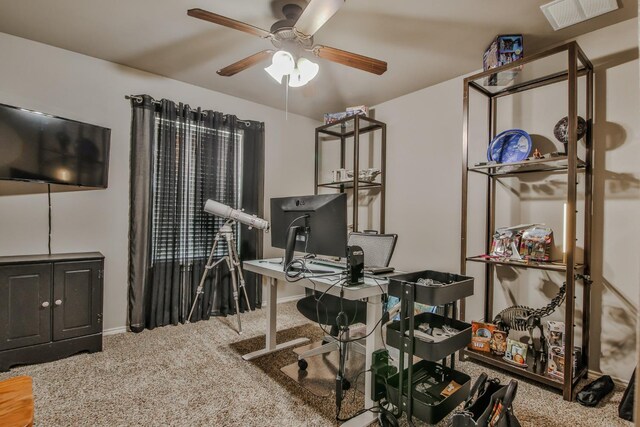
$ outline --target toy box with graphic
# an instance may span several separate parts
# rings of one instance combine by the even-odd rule
[[[528,348],[526,344],[516,340],[507,339],[507,349],[503,358],[506,361],[514,365],[522,367],[526,367],[528,366],[526,362],[527,352]]]
[[[367,106],[363,105],[358,105],[360,106],[347,107],[346,110],[347,113],[356,114],[366,116],[370,115],[369,114],[369,109]]]
[[[485,71],[505,65],[523,58],[523,35],[501,35],[496,37],[486,50],[483,57],[483,68]],[[487,80],[486,84],[489,86],[504,86],[511,82],[523,67],[521,67],[497,74],[492,74]]]
[[[555,346],[556,347],[564,347],[564,336],[565,326],[564,322],[558,321],[547,321],[547,342],[549,347]]]
[[[485,323],[473,321],[472,324],[472,336],[471,341],[468,345],[468,348],[475,351],[486,352],[490,352],[490,342],[492,338],[493,333],[496,329],[496,325],[489,323]]]
[[[525,230],[522,234],[520,241],[520,256],[524,259],[536,261],[550,261],[551,248],[553,244],[553,232],[550,228],[540,225],[536,225]]]
[[[519,258],[519,247],[523,231],[532,225],[530,224],[522,224],[514,226],[497,228],[493,236],[490,255],[493,257],[506,258],[510,258],[514,256]]]
[[[324,113],[324,124],[330,124],[336,122],[345,118],[357,115],[368,116],[369,110],[367,106],[361,105],[362,106],[347,107],[346,111],[342,112],[330,113]]]
[[[564,376],[565,354],[564,347],[550,346],[548,351],[547,372],[548,376],[562,380]],[[581,349],[578,347],[574,347],[573,356],[573,377],[575,377],[578,369],[579,361],[581,358]]]
[[[499,330],[494,330],[490,342],[490,349],[492,353],[499,356],[503,356],[506,352],[507,348],[507,333],[503,331]]]
[[[548,358],[546,375],[562,380],[564,377],[565,351],[565,340],[564,334],[565,326],[564,322],[558,321],[547,321],[547,328]],[[573,375],[576,375],[581,357],[581,349],[578,347],[574,347],[573,356]]]

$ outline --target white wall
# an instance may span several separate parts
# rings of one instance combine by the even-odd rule
[[[157,99],[165,98],[237,115],[241,118],[263,121],[266,127],[265,208],[268,215],[269,198],[275,196],[313,193],[313,152],[315,120],[290,114],[287,121],[282,111],[177,81],[61,49],[0,33],[0,83],[0,102],[111,128],[109,187],[105,190],[59,193],[52,194],[53,214],[52,252],[56,253],[90,251],[101,251],[105,256],[104,329],[123,327],[126,323],[129,183],[130,106],[124,95],[146,93]],[[47,194],[25,195],[0,196],[0,255],[42,254],[47,252]],[[270,236],[265,236],[265,255],[279,255],[283,252],[270,249]],[[299,289],[285,286],[280,296],[299,293]]]
[[[638,164],[640,157],[640,124],[637,119],[639,110],[637,21],[634,19],[584,35],[576,40],[596,67],[594,138],[595,148],[594,223],[592,273],[594,281],[592,295],[592,346],[590,368],[628,380],[635,365],[635,316],[637,312],[640,269],[637,260],[637,243],[640,237],[640,174]],[[462,76],[376,106],[376,117],[388,124],[387,231],[400,235],[392,264],[404,270],[432,269],[459,272],[462,120]],[[517,100],[520,114],[515,121],[526,129],[539,125],[533,132],[554,141],[551,129],[560,116],[556,104],[567,102],[565,93],[550,89],[538,95],[538,103]],[[484,225],[484,182],[471,183],[469,205],[469,229],[471,233]],[[482,269],[468,262],[468,273],[476,277],[476,294],[468,301],[467,318],[479,319],[482,315]],[[536,307],[544,305],[548,300],[541,285],[523,292],[513,285],[512,293],[528,297],[522,303]],[[509,220],[524,221],[537,214],[532,203],[509,213]],[[471,116],[472,141],[486,141],[486,129],[480,125],[484,118]],[[511,302],[509,295],[496,286],[496,303],[504,305]],[[482,248],[481,240],[475,237],[469,245]],[[478,100],[472,99],[475,108]],[[541,278],[531,281],[538,284]]]

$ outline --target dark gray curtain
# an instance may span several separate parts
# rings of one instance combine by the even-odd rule
[[[210,199],[263,216],[264,123],[240,120],[233,116],[211,111],[193,110],[187,105],[166,100],[156,101],[146,95],[132,97],[129,271],[129,327],[134,332],[186,321],[216,233],[224,221],[203,212],[204,203]],[[210,314],[221,315],[232,314],[235,310],[229,273],[224,262],[210,273],[191,320],[209,319]],[[243,226],[236,226],[241,259],[256,259],[262,256],[262,233]],[[261,305],[261,289],[259,277],[246,273],[246,289],[253,309]],[[216,253],[216,260],[227,252],[223,244]],[[241,298],[241,311],[247,309],[246,304]]]

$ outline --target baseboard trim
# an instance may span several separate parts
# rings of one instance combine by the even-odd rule
[[[624,380],[613,376],[611,377],[615,385],[620,387],[625,388],[628,386],[629,380]],[[593,380],[600,377],[600,376],[605,375],[601,372],[600,372],[592,370],[588,370],[588,378],[589,380]]]
[[[127,328],[124,326],[120,326],[122,327],[118,327],[106,329],[103,330],[103,336],[114,335],[127,332]]]

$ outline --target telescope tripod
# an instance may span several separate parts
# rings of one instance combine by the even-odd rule
[[[210,270],[214,268],[224,261],[227,263],[231,277],[233,295],[238,323],[238,333],[241,334],[242,330],[240,315],[239,300],[239,292],[243,291],[247,305],[249,311],[251,308],[245,286],[245,282],[241,267],[240,260],[237,251],[232,226],[233,221],[227,221],[219,230],[216,234],[212,248],[202,276],[197,289],[196,295],[187,320],[188,324],[199,299],[200,295],[204,293],[203,289],[206,278]],[[213,260],[216,249],[221,239],[226,240],[227,246],[227,255],[215,262]]]

